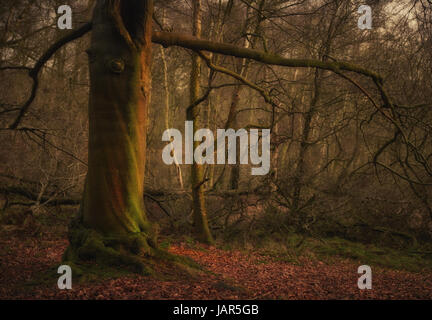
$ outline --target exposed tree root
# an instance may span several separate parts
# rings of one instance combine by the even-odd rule
[[[194,276],[203,271],[202,267],[189,258],[174,255],[157,247],[154,237],[143,232],[134,234],[122,235],[104,235],[94,230],[85,228],[78,220],[74,220],[69,227],[69,240],[70,244],[63,256],[63,263],[71,266],[73,270],[74,275],[80,277],[90,273],[94,275],[101,272],[104,268],[111,270],[118,270],[119,274],[132,273],[149,276],[150,275],[160,278],[177,274]]]

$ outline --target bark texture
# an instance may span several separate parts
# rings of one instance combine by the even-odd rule
[[[89,137],[88,170],[84,194],[79,217],[70,227],[70,246],[65,255],[65,260],[102,260],[111,264],[122,263],[135,266],[141,273],[146,271],[138,256],[151,253],[154,246],[152,229],[146,217],[143,200],[146,147],[147,109],[150,102],[151,82],[150,74],[151,52],[151,44],[152,1],[126,0],[98,0],[94,12],[91,46],[88,51],[90,70]]]
[[[213,239],[208,224],[207,213],[204,190],[204,166],[194,161],[191,170],[191,177],[193,204],[193,226],[196,239],[205,243],[212,243]],[[201,67],[200,58],[195,52],[192,56],[192,61],[190,85],[190,102],[192,106],[200,97],[200,71]],[[201,0],[194,0],[193,23],[193,35],[199,38],[201,34]],[[194,132],[199,129],[201,125],[200,116],[200,111],[199,104],[187,109],[187,119],[193,121]],[[199,146],[200,142],[194,141],[194,150]]]

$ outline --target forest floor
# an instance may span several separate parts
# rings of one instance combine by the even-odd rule
[[[299,257],[295,262],[289,260],[285,261],[281,256],[266,254],[260,251],[225,250],[220,248],[190,242],[164,243],[170,252],[191,258],[211,272],[194,279],[160,280],[150,277],[134,275],[127,275],[112,279],[108,278],[73,284],[72,290],[58,290],[57,285],[57,268],[61,263],[61,256],[68,244],[66,238],[54,234],[32,235],[14,231],[6,232],[0,232],[0,299],[432,299],[432,269],[421,272],[411,272],[372,266],[373,274],[373,290],[359,290],[357,286],[359,263],[351,259],[334,258],[324,261],[314,258]]]

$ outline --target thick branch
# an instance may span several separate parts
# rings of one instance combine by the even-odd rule
[[[250,59],[271,65],[277,65],[290,67],[313,68],[317,68],[336,72],[345,71],[349,71],[361,74],[370,77],[382,84],[382,77],[374,72],[356,65],[344,62],[327,62],[311,59],[295,59],[285,58],[275,54],[260,51],[246,48],[238,47],[234,45],[199,39],[188,35],[170,32],[153,32],[152,41],[165,47],[172,46],[178,46],[190,49],[196,51],[202,50],[242,58]]]
[[[152,36],[152,41],[165,47],[172,46],[179,46],[197,51],[204,50],[231,56],[250,59],[272,65],[307,68],[317,68],[332,71],[338,74],[342,71],[348,71],[358,73],[371,78],[378,84],[382,84],[382,77],[376,73],[365,68],[344,62],[324,62],[319,60],[307,59],[295,59],[285,58],[275,54],[239,47],[234,45],[199,39],[188,35],[170,32],[154,32]],[[85,24],[78,29],[73,31],[53,44],[41,57],[36,63],[34,67],[29,70],[29,75],[33,80],[31,95],[21,108],[19,114],[10,127],[12,129],[16,129],[35,97],[38,87],[38,75],[41,69],[57,50],[66,44],[84,35],[92,29],[92,23],[90,22]],[[384,93],[384,100],[388,97]],[[380,90],[383,87],[379,86]]]

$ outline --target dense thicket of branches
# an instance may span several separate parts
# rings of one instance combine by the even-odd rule
[[[357,9],[364,1],[346,0],[295,1],[291,0],[202,0],[202,39],[291,58],[307,59],[326,64],[344,62],[374,71],[382,77],[384,83],[354,72],[280,66],[208,52],[199,52],[202,60],[200,81],[202,101],[198,107],[203,128],[272,128],[272,172],[264,177],[250,175],[250,166],[214,165],[204,167],[208,215],[212,232],[245,230],[253,233],[260,215],[272,214],[272,224],[265,226],[267,232],[284,225],[288,230],[306,233],[355,237],[362,240],[375,231],[389,230],[397,235],[416,234],[417,238],[432,239],[432,126],[432,73],[432,9],[427,0],[370,1],[373,11],[373,30],[360,30],[357,26],[358,16]],[[55,9],[64,2],[55,0],[21,1],[2,1],[0,13],[0,123],[1,131],[0,174],[5,210],[15,203],[16,190],[28,190],[18,194],[26,204],[37,205],[67,198],[76,199],[82,191],[87,167],[87,111],[89,85],[86,50],[90,43],[87,35],[60,48],[35,76],[34,67],[49,47],[68,32],[56,29]],[[166,47],[153,50],[152,93],[147,144],[147,177],[149,215],[163,224],[166,218],[171,227],[188,228],[191,220],[190,182],[188,166],[167,166],[161,161],[162,133],[168,126],[183,130],[187,114],[191,68],[191,51],[166,43]],[[192,35],[192,1],[163,0],[155,3],[153,32],[166,31]],[[72,2],[74,30],[89,20],[93,1],[77,0]],[[29,108],[17,127],[13,126],[23,107]]]

